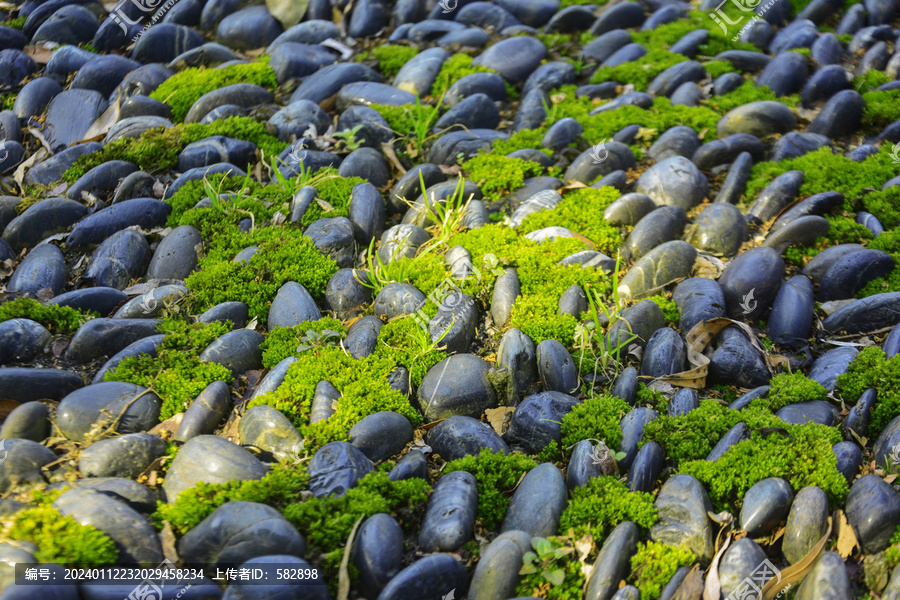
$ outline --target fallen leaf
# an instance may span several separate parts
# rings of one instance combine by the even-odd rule
[[[119,119],[120,108],[119,99],[108,107],[91,125],[85,133],[82,141],[91,141],[96,138],[100,138],[105,137],[107,133]]]
[[[699,566],[695,565],[682,582],[672,597],[672,600],[699,600],[704,592],[704,583],[703,576],[699,569]]]
[[[265,3],[269,13],[279,21],[285,30],[298,24],[307,12],[310,0],[266,0]]]
[[[726,538],[724,543],[715,556],[708,570],[707,576],[702,595],[703,600],[719,600],[721,593],[721,584],[718,571],[719,560],[729,546],[731,541],[731,535]]]
[[[316,201],[319,205],[325,212],[329,212],[334,210],[334,208],[331,204],[324,200],[317,197]]]
[[[844,512],[838,509],[838,537],[836,549],[840,556],[845,559],[851,555],[854,548],[858,546],[858,542],[854,530],[850,525]]]
[[[50,155],[46,148],[41,147],[30,157],[19,165],[15,171],[13,177],[14,180],[21,189],[23,189],[23,181],[26,170],[31,168],[36,163],[42,161],[45,157]]]
[[[32,58],[36,63],[43,64],[47,64],[52,56],[53,50],[42,46],[28,46],[23,49],[24,53]]]
[[[170,523],[167,520],[163,522],[163,528],[160,534],[160,539],[163,552],[165,558],[174,564],[178,564],[179,560],[178,554],[176,548],[176,539]]]
[[[491,408],[484,410],[488,421],[497,434],[502,436],[511,420],[512,414],[515,410],[515,407],[503,406],[500,407],[491,409]]]

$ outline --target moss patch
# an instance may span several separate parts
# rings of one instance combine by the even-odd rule
[[[614,450],[618,448],[622,438],[620,423],[621,419],[632,409],[623,399],[609,395],[602,395],[587,399],[577,405],[563,417],[561,430],[563,438],[562,443],[564,447],[569,447],[585,439],[596,439],[604,441],[608,447]]]
[[[661,542],[649,541],[640,543],[637,552],[631,557],[631,578],[635,586],[639,588],[642,599],[653,600],[659,597],[662,590],[680,567],[692,565],[694,558],[693,554],[687,549],[671,546]]]
[[[588,483],[572,490],[569,502],[560,519],[560,531],[573,531],[576,538],[589,533],[596,544],[601,544],[608,534],[621,522],[632,521],[639,527],[647,529],[657,521],[657,512],[652,494],[640,492],[630,492],[627,486],[616,478],[611,476],[599,476],[590,479]]]
[[[869,439],[875,439],[894,417],[900,413],[900,354],[889,359],[879,347],[869,347],[862,350],[850,364],[846,373],[838,377],[837,385],[846,404],[854,404],[865,390],[873,387],[877,392],[878,401],[872,413],[869,428]]]
[[[485,200],[491,201],[496,200],[523,186],[525,178],[536,176],[542,174],[544,169],[540,164],[519,158],[511,158],[493,153],[488,154],[480,154],[462,163],[461,167],[467,177],[477,184],[483,193]]]
[[[73,334],[82,324],[99,315],[91,311],[82,312],[74,308],[50,304],[43,305],[36,300],[29,298],[19,298],[0,305],[0,322],[16,318],[30,319],[39,323],[49,330],[53,334],[66,335]]]
[[[379,62],[379,68],[382,74],[387,78],[393,78],[405,64],[418,54],[418,49],[410,46],[392,45],[387,45],[383,46],[378,46],[372,49],[372,54]]]
[[[533,459],[521,454],[512,454],[506,455],[501,452],[494,452],[488,448],[483,448],[478,456],[467,456],[450,462],[443,470],[443,475],[455,471],[467,471],[476,478],[478,485],[478,501],[477,518],[481,520],[484,527],[493,530],[499,526],[505,515],[513,492],[521,477],[537,465]]]

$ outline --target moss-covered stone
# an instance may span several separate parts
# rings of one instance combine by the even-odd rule
[[[99,314],[89,311],[83,312],[74,308],[61,306],[53,304],[42,304],[36,300],[29,298],[19,298],[0,305],[0,322],[10,319],[17,318],[29,319],[38,322],[54,334],[67,335],[74,333],[81,325],[92,318],[97,318]]]

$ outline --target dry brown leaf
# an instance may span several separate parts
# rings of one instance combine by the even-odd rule
[[[505,432],[505,430],[511,420],[512,414],[515,410],[515,407],[501,406],[501,407],[485,410],[486,417],[491,426],[497,434],[502,436]]]
[[[24,53],[32,58],[36,63],[43,64],[47,64],[52,56],[53,49],[42,47],[44,46],[26,46],[23,50]]]
[[[721,557],[730,545],[731,539],[731,535],[729,535],[722,546],[717,553],[708,570],[705,586],[703,590],[703,600],[719,600],[721,593],[721,584],[718,571],[718,565]]]
[[[784,589],[789,585],[799,582],[811,569],[821,555],[828,540],[833,530],[834,524],[837,520],[838,515],[836,510],[833,518],[829,519],[827,530],[809,553],[798,562],[782,571],[778,577],[774,577],[768,581],[762,590],[762,600],[773,600]]]
[[[178,564],[179,560],[178,554],[176,548],[176,539],[170,523],[166,520],[160,533],[160,539],[164,556],[168,560],[174,564]]]
[[[853,549],[858,546],[858,541],[854,531],[850,525],[845,514],[842,510],[838,510],[838,528],[837,551],[840,556],[845,559],[853,553]]]
[[[46,148],[41,147],[30,157],[19,165],[15,171],[13,177],[14,180],[21,189],[23,189],[23,181],[26,170],[31,168],[35,163],[42,161],[45,157],[50,155]]]
[[[704,585],[703,576],[699,569],[699,566],[695,565],[682,582],[672,597],[672,600],[699,600],[704,592]]]
[[[358,527],[365,517],[365,515],[361,515],[354,524],[346,542],[343,555],[339,569],[339,583],[337,596],[339,600],[347,600],[349,595],[350,587],[350,579],[348,567],[350,554],[352,549],[353,543]]]
[[[119,119],[120,108],[119,99],[105,110],[91,125],[85,133],[82,141],[92,141],[96,139],[105,137],[108,132]]]

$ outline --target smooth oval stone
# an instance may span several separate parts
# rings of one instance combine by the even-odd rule
[[[146,355],[152,357],[156,357],[158,348],[165,336],[161,334],[141,338],[130,344],[107,360],[97,372],[92,383],[99,383],[105,380],[106,375],[110,372],[115,370],[119,363],[125,358]]]
[[[815,194],[803,200],[781,214],[769,230],[772,233],[784,227],[800,217],[808,215],[823,215],[831,211],[843,202],[844,198],[843,194],[836,192],[822,192],[824,193]],[[840,247],[835,245],[833,248]]]
[[[637,587],[630,585],[625,585],[616,591],[611,600],[640,600],[640,591]]]
[[[169,63],[178,56],[191,49],[203,45],[205,39],[196,31],[186,26],[167,23],[159,23],[141,35],[132,51],[132,59],[145,64],[150,63]]]
[[[122,181],[132,174],[138,172],[137,166],[130,162],[122,160],[112,160],[91,169],[75,182],[67,191],[67,196],[75,200],[82,200],[86,192],[101,198],[106,198],[119,186]]]
[[[361,525],[353,544],[352,556],[353,562],[359,572],[360,584],[366,589],[380,591],[402,568],[404,545],[404,535],[400,526],[392,516],[386,513],[376,513],[365,520]]]
[[[632,521],[624,521],[616,526],[606,539],[594,563],[585,593],[585,600],[606,600],[612,597],[618,588],[621,581],[626,578],[630,568],[630,560],[637,550],[637,543],[639,539],[638,527]]]
[[[310,489],[317,498],[321,498],[332,495],[343,496],[347,490],[356,486],[359,480],[373,470],[372,463],[361,450],[347,442],[337,441],[325,445],[319,449],[310,461],[308,471],[310,475]]]
[[[732,204],[737,204],[743,195],[752,170],[753,160],[752,155],[748,152],[741,152],[729,167],[727,176],[721,188],[714,201],[717,203],[722,202],[726,202]]]
[[[619,451],[626,454],[618,463],[620,470],[625,471],[630,469],[638,453],[638,446],[643,438],[644,429],[647,423],[655,419],[659,416],[655,410],[645,407],[638,407],[633,410],[624,416],[620,423],[620,428],[622,432],[622,440],[619,446]]]
[[[392,85],[399,89],[421,97],[428,95],[443,64],[450,56],[449,52],[442,48],[437,47],[426,50],[419,53],[403,65],[393,80]]]
[[[529,76],[546,56],[547,50],[543,43],[536,38],[524,37],[516,37],[499,41],[473,60],[473,65],[488,67],[512,83],[523,81]]]
[[[618,170],[627,171],[636,167],[636,163],[632,150],[626,145],[617,141],[603,142],[602,150],[589,148],[577,157],[567,169],[563,179],[567,181],[578,181],[586,184],[590,184],[599,177],[608,175]]]
[[[806,575],[800,585],[796,598],[798,600],[839,600],[853,598],[853,593],[850,581],[845,568],[844,561],[838,553],[829,551],[823,553],[813,566],[811,571]]]
[[[822,355],[814,362],[809,374],[809,378],[819,383],[829,391],[835,390],[837,378],[841,375],[846,372],[850,364],[856,357],[859,351],[855,348],[851,347],[843,347],[831,350]]]
[[[776,416],[787,423],[794,424],[802,424],[808,422],[812,422],[829,426],[835,424],[838,418],[838,410],[823,400],[815,400],[787,405],[779,410],[776,414]]]
[[[30,361],[43,351],[52,339],[50,332],[42,325],[33,320],[22,318],[15,318],[0,322],[0,363],[6,363],[19,361],[24,362]]]
[[[145,568],[157,567],[164,557],[159,537],[144,517],[127,505],[99,492],[86,488],[77,488],[63,493],[52,505],[61,512],[73,518],[81,524],[92,526],[109,536],[113,541],[119,553],[117,564],[137,564]]]
[[[428,462],[423,452],[413,447],[410,451],[399,460],[396,465],[389,473],[389,479],[392,481],[398,481],[413,478],[418,478],[428,480]]]
[[[578,389],[579,385],[579,379],[575,362],[568,350],[558,340],[548,339],[539,343],[536,350],[537,362],[539,376],[545,390],[569,394]]]
[[[766,222],[773,218],[795,199],[804,180],[804,172],[797,170],[792,170],[777,177],[762,191],[757,199],[747,212],[748,218],[752,217],[758,222]]]
[[[27,171],[24,181],[27,185],[38,184],[48,184],[59,180],[64,172],[73,165],[79,157],[87,153],[102,150],[102,145],[96,142],[83,143],[58,152],[53,156],[45,160]]]
[[[746,133],[761,138],[776,133],[786,133],[796,127],[797,121],[792,111],[783,103],[775,101],[761,101],[745,104],[730,111],[720,119],[717,125],[717,134],[721,137],[739,133]]]
[[[127,295],[116,289],[105,287],[96,287],[92,288],[85,288],[61,294],[51,299],[48,303],[63,306],[69,306],[81,310],[93,310],[102,316],[107,315],[116,307],[128,299]]]
[[[743,78],[737,73],[726,73],[714,79],[713,86],[713,95],[719,96],[727,94],[738,88],[743,82]]]
[[[107,109],[107,103],[102,94],[93,90],[71,89],[62,92],[53,98],[48,105],[43,134],[54,151],[62,150],[82,140],[89,127]],[[8,51],[0,51],[1,54]]]
[[[314,300],[305,287],[295,282],[286,282],[279,290],[272,302],[268,315],[267,321],[269,330],[278,327],[291,327],[306,321],[316,321],[321,318],[321,314]]]
[[[635,185],[635,190],[648,196],[658,205],[670,205],[679,206],[685,210],[689,210],[701,202],[708,192],[708,183],[705,177],[690,160],[682,156],[674,156],[658,163],[643,173]]]
[[[563,417],[571,411],[578,403],[574,397],[555,391],[546,391],[525,398],[516,408],[511,420],[509,428],[506,434],[508,442],[513,446],[521,446],[530,454],[537,454],[553,441],[562,442],[561,424]]]
[[[683,84],[689,82],[697,82],[703,80],[706,76],[706,72],[703,66],[698,62],[689,60],[678,63],[664,70],[651,81],[647,89],[647,93],[657,96],[670,97]]]
[[[813,285],[809,278],[804,275],[796,275],[783,284],[775,298],[767,326],[767,336],[776,343],[794,346],[801,346],[805,344],[810,333],[814,316],[814,308]]]
[[[761,537],[771,532],[787,517],[794,495],[793,489],[786,480],[775,477],[770,477],[761,480],[752,486],[745,495],[740,515],[740,526],[751,537]]]
[[[228,385],[222,381],[214,381],[205,388],[191,403],[188,407],[173,439],[178,442],[185,442],[195,437],[213,433],[217,426],[228,413],[232,406],[231,394]]]
[[[373,306],[373,311],[376,316],[384,316],[389,319],[404,315],[415,313],[424,303],[426,299],[423,293],[410,284],[393,282],[387,285],[378,293]]]
[[[131,479],[137,478],[152,462],[164,454],[166,450],[166,443],[159,437],[146,433],[134,433],[95,442],[83,450],[79,458],[79,470],[83,477],[121,477]]]
[[[566,117],[553,124],[548,130],[541,142],[542,147],[561,150],[567,147],[575,141],[583,132],[583,126],[575,119],[570,117]]]
[[[855,434],[860,437],[865,437],[868,431],[869,421],[877,396],[876,389],[869,388],[860,396],[856,404],[847,415],[844,422],[845,437],[850,438]],[[875,448],[878,448],[878,440],[876,440]]]
[[[226,162],[241,168],[247,167],[257,148],[254,143],[223,136],[212,136],[192,143],[185,147],[179,155],[178,160],[178,170],[185,172],[195,168],[207,167],[222,162]]]
[[[531,536],[522,531],[511,530],[500,534],[485,548],[480,557],[471,581],[468,593],[471,600],[491,600],[495,598],[508,598],[513,596],[519,581],[519,571],[523,555],[531,549]]]
[[[314,125],[318,132],[327,129],[331,122],[326,113],[320,109],[318,105],[308,100],[299,100],[289,104],[274,114],[266,124],[276,129],[278,137],[283,141],[289,141],[292,136],[303,137],[305,131]],[[220,160],[228,160],[224,158]]]
[[[427,189],[435,185],[446,181],[446,177],[437,165],[425,163],[416,166],[400,178],[394,186],[388,199],[390,207],[394,212],[406,211],[411,203],[415,201],[421,194],[420,183],[420,175]]]
[[[779,54],[766,66],[756,80],[756,84],[768,86],[777,96],[783,96],[795,93],[800,91],[808,78],[808,69],[805,57],[796,52],[787,51]]]
[[[237,11],[224,17],[218,24],[216,35],[218,41],[231,48],[238,50],[249,50],[264,47],[273,42],[283,31],[281,26],[265,7],[254,6]]]
[[[654,441],[650,441],[639,449],[629,470],[627,483],[629,490],[650,493],[655,489],[657,479],[663,468],[665,453],[662,447]]]
[[[508,405],[514,406],[518,404],[520,397],[527,395],[528,390],[538,382],[538,374],[534,342],[518,328],[511,328],[503,335],[497,355],[497,367],[508,369],[510,377]]]
[[[357,82],[366,81],[382,83],[382,77],[372,69],[363,65],[355,63],[337,63],[320,69],[301,83],[291,96],[290,102],[295,102],[299,100],[310,100],[320,105],[325,101],[338,94],[345,85]]]
[[[288,368],[299,358],[291,356],[282,360],[269,370],[263,378],[259,382],[253,392],[251,400],[277,390],[282,384],[287,374]]]
[[[668,416],[682,416],[699,407],[699,398],[698,394],[695,390],[688,388],[682,388],[671,397],[667,411]]]
[[[682,331],[688,332],[698,323],[725,315],[725,297],[720,285],[714,280],[703,278],[689,278],[678,284],[673,292],[672,299],[676,304],[680,314],[679,323]]]
[[[619,320],[611,327],[606,340],[608,347],[615,349],[621,344],[626,344],[623,350],[628,348],[632,345],[643,347],[655,331],[665,326],[666,322],[661,310],[655,302],[648,300],[644,300],[622,312]]]
[[[690,159],[694,154],[700,145],[697,132],[692,128],[685,126],[675,126],[665,131],[651,146],[648,150],[648,154],[657,162],[676,156],[682,156]]]
[[[787,520],[782,546],[783,554],[790,564],[795,564],[808,554],[826,531],[829,512],[829,506],[827,497],[824,491],[816,486],[808,486],[799,491],[793,501]]]
[[[9,222],[3,232],[3,238],[15,251],[34,246],[47,237],[64,231],[87,214],[87,207],[77,202],[62,198],[51,198],[37,202]]]
[[[739,442],[750,438],[750,431],[746,424],[742,423],[738,423],[726,432],[710,452],[707,456],[705,460],[712,462],[717,461],[726,451]],[[767,390],[769,386],[764,386]]]
[[[327,420],[330,416],[334,414],[336,405],[341,396],[340,392],[329,382],[324,380],[317,383],[314,393],[314,398],[311,407],[310,423],[313,424],[320,421]]]
[[[833,64],[824,67],[815,72],[806,84],[801,95],[801,99],[804,105],[808,106],[812,106],[821,100],[830,98],[836,93],[849,87],[850,82],[846,71],[838,65]]]
[[[604,210],[604,217],[611,225],[623,225],[628,226],[637,224],[641,219],[652,211],[656,209],[656,204],[650,197],[644,194],[634,193],[630,193],[622,196]]]
[[[877,475],[868,474],[858,479],[853,483],[845,504],[847,517],[855,532],[863,550],[867,553],[879,552],[888,546],[894,530],[900,519],[900,498],[895,490]]]
[[[18,406],[9,413],[0,429],[0,439],[24,439],[40,443],[50,434],[50,410],[46,404],[35,401],[29,401]],[[4,372],[11,369],[0,369],[0,381],[7,379]]]
[[[382,324],[379,318],[370,315],[362,318],[354,323],[350,328],[345,339],[343,340],[342,345],[347,352],[356,359],[362,358],[371,354],[375,349]]]
[[[728,408],[731,410],[742,410],[750,405],[753,400],[760,398],[766,398],[771,388],[769,385],[765,385],[754,388],[740,397],[730,404]]]
[[[119,320],[148,319],[159,316],[165,308],[167,302],[171,303],[179,300],[187,294],[188,290],[184,285],[172,284],[155,288],[128,301],[113,314],[113,319]]]
[[[465,589],[467,581],[467,574],[464,566],[452,554],[436,553],[417,560],[394,576],[378,596],[378,600],[418,600],[435,593],[434,590],[448,590]]]
[[[512,310],[514,304],[521,292],[521,285],[515,269],[508,268],[495,282],[492,295],[490,312],[495,325],[500,326],[504,325],[510,317]]]
[[[223,438],[210,435],[200,435],[189,440],[181,448],[169,468],[163,487],[165,497],[168,502],[174,502],[183,491],[193,487],[199,482],[212,483],[223,483],[230,480],[258,480],[266,474],[266,467],[246,450]]]
[[[51,369],[14,367],[16,368],[0,368],[0,396],[21,403],[27,403],[38,400],[47,399],[58,401],[77,389],[83,387],[84,381],[80,375],[70,371]],[[9,437],[22,437],[29,439],[25,434]],[[7,420],[13,416],[11,412]],[[0,440],[4,437],[0,432]],[[17,424],[17,428],[23,425]]]
[[[844,90],[837,93],[828,100],[819,113],[808,127],[809,132],[824,135],[830,138],[836,138],[848,135],[855,131],[858,127],[862,118],[864,109],[866,104],[861,95],[855,90]]]
[[[625,275],[619,282],[619,293],[627,298],[635,298],[651,290],[661,287],[678,279],[685,278],[689,276],[697,255],[697,250],[686,242],[675,240],[660,245],[641,258]]]
[[[386,216],[385,201],[376,187],[369,183],[364,183],[355,185],[351,192],[349,211],[349,219],[353,224],[355,238],[360,245],[366,245],[374,238],[380,238],[383,233],[383,226]]]
[[[637,223],[624,244],[622,255],[625,260],[636,260],[660,244],[680,237],[687,222],[687,216],[685,210],[679,206],[661,206],[648,214]]]
[[[100,421],[112,426],[112,419],[118,419],[112,430],[122,434],[147,431],[158,423],[161,400],[156,394],[141,386],[122,382],[102,382],[78,389],[69,394],[62,400],[57,408],[56,424],[62,434],[75,441],[82,441],[91,428]]]
[[[100,243],[115,232],[134,226],[138,226],[144,229],[150,229],[164,225],[166,220],[172,209],[171,205],[155,199],[147,198],[138,198],[110,206],[100,210],[88,216],[76,223],[66,239],[66,245],[70,248],[80,248],[90,245]]]
[[[885,231],[883,224],[873,214],[863,211],[858,211],[856,217],[856,222],[866,227],[872,234],[876,238]],[[894,180],[893,183],[889,182],[882,186],[882,190],[888,187],[892,187],[888,183],[892,185],[898,183]]]
[[[790,132],[779,139],[772,147],[769,157],[770,161],[779,161],[798,157],[818,149],[825,146],[831,146],[831,140],[826,136],[816,133],[810,133]]]
[[[658,512],[658,521],[650,528],[650,536],[652,540],[676,546],[682,546],[690,549],[701,562],[711,560],[714,554],[713,533],[708,513],[714,512],[707,493],[702,484],[692,476],[679,474],[670,478],[662,487],[654,504]]]
[[[183,280],[197,268],[198,258],[196,248],[202,241],[199,231],[191,225],[182,225],[172,230],[158,245],[149,266],[147,273],[148,278]]]
[[[478,496],[476,478],[466,471],[454,471],[441,477],[434,487],[434,491],[429,500],[418,537],[418,545],[428,552],[448,552],[457,550],[473,536]]]
[[[845,478],[849,484],[852,484],[862,465],[863,461],[862,451],[856,443],[848,441],[843,441],[833,445],[832,449],[836,457],[836,468]]]
[[[93,253],[90,264],[84,275],[85,279],[90,279],[99,285],[119,289],[125,289],[131,281],[141,278],[144,274],[150,261],[150,248],[143,235],[133,230],[123,230],[114,234],[102,242]]]
[[[595,477],[612,473],[617,474],[617,468],[608,468],[605,459],[603,446],[599,445],[595,447],[589,439],[579,441],[574,447],[567,467],[566,478],[567,487],[570,491],[586,484]],[[616,464],[611,451],[606,454],[610,459],[611,466]]]
[[[263,336],[254,330],[242,329],[226,333],[208,345],[201,353],[199,357],[201,361],[210,362],[222,365],[231,370],[232,374],[236,376],[249,370],[261,368],[262,364],[262,352],[260,345],[264,340]]]
[[[561,314],[567,314],[577,318],[588,309],[588,303],[587,298],[581,286],[577,284],[572,284],[560,297],[558,305]]]
[[[66,276],[66,270],[63,256],[59,248],[51,244],[43,244],[32,249],[18,265],[6,285],[7,291],[23,295],[36,296],[41,290],[49,289],[55,297],[61,292],[65,284]]]
[[[755,320],[761,317],[771,305],[781,286],[784,269],[784,261],[778,252],[770,248],[760,247],[743,252],[730,263],[718,280],[725,298],[728,315],[732,318],[743,318]]]
[[[397,413],[388,411],[384,411],[371,414],[365,417],[349,430],[350,443],[358,448],[373,462],[379,462],[400,453],[407,444],[413,441],[413,428],[406,417]]]
[[[835,246],[829,247],[811,259],[804,268],[802,273],[810,278],[815,283],[820,284],[823,277],[830,267],[837,261],[844,256],[850,253],[864,250],[864,247],[858,244],[843,244]]]
[[[359,177],[379,187],[385,187],[390,179],[388,166],[380,152],[374,149],[364,147],[356,150],[346,157],[340,165],[339,174],[343,177]]]
[[[622,371],[616,379],[612,389],[610,393],[614,396],[625,400],[629,405],[633,405],[635,401],[638,387],[638,372],[635,367],[629,366]]]
[[[686,349],[684,341],[680,335],[673,329],[667,327],[657,330],[648,340],[641,363],[641,374],[650,377],[663,377],[684,371],[687,366]]]
[[[500,529],[501,532],[520,530],[532,536],[545,537],[556,534],[562,512],[567,505],[567,490],[562,474],[556,466],[551,463],[542,463],[528,472],[519,484],[514,493]]]
[[[272,53],[269,65],[275,71],[278,82],[282,84],[291,79],[305,77],[313,74],[319,69],[334,63],[336,56],[320,45],[303,44],[292,42],[285,42],[278,45]]]
[[[237,567],[250,573],[262,571],[275,567],[276,572],[307,573],[313,572],[317,575],[315,582],[309,579],[302,579],[296,578],[289,581],[285,579],[282,583],[268,583],[264,585],[266,596],[271,599],[282,598],[302,598],[306,600],[330,600],[331,597],[321,572],[315,571],[309,563],[298,557],[282,554],[272,554],[247,560]],[[257,581],[238,581],[230,585],[222,596],[222,600],[255,600],[260,597],[260,588]]]
[[[245,108],[250,108],[256,105],[270,103],[273,99],[271,92],[258,85],[246,83],[239,83],[230,85],[208,92],[195,101],[185,117],[185,123],[198,123],[214,109],[226,105],[233,105]]]
[[[731,545],[722,556],[719,566],[719,575],[723,594],[733,595],[735,592],[739,593],[742,585],[746,586],[746,581],[754,581],[750,578],[761,564],[765,564],[766,556],[758,544],[748,537],[744,537]]]
[[[748,237],[748,228],[744,216],[736,206],[726,202],[716,202],[706,207],[696,218],[693,225],[688,230],[688,241],[701,252],[724,256],[734,256]]]
[[[354,228],[352,222],[345,217],[318,219],[309,225],[303,234],[312,240],[313,244],[321,253],[335,261],[341,267],[347,267],[352,266],[356,249],[354,241]]]
[[[277,460],[290,458],[297,455],[303,446],[303,439],[301,435],[293,425],[281,412],[270,406],[258,405],[250,408],[243,414],[239,424],[238,433],[240,444],[244,446],[253,446],[262,450],[265,458],[273,457]]]
[[[270,555],[276,552],[283,555],[302,556],[306,551],[306,544],[302,535],[275,508],[255,502],[230,501],[223,504],[183,536],[178,542],[178,554],[186,557],[186,564],[208,566],[237,564],[253,558]]]
[[[643,7],[638,2],[626,2],[611,7],[602,14],[594,23],[591,27],[590,32],[593,35],[600,35],[611,30],[618,29],[626,29],[639,26],[645,21],[645,15]]]
[[[894,269],[895,263],[891,255],[883,251],[867,249],[847,254],[834,262],[822,278],[817,297],[818,301],[838,300],[852,298],[869,282],[880,277],[885,277]]]
[[[488,448],[495,452],[509,453],[509,447],[490,426],[474,418],[460,415],[455,415],[446,419],[427,433],[426,442],[432,447],[434,452],[447,461],[455,460],[467,455],[477,456],[483,449]]]
[[[359,311],[372,300],[372,290],[364,286],[360,281],[369,281],[364,273],[352,269],[346,268],[337,271],[330,279],[326,287],[324,307],[343,317],[350,316]]]
[[[429,323],[429,332],[432,342],[437,344],[449,353],[458,353],[467,352],[474,341],[478,324],[477,320],[478,314],[474,298],[459,292],[451,292],[442,301],[436,315]]]
[[[56,460],[56,455],[49,449],[34,441],[22,439],[6,439],[2,440],[4,460],[0,465],[0,493],[5,493],[9,491],[28,484],[45,484],[42,467]]]

